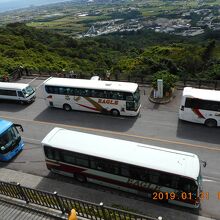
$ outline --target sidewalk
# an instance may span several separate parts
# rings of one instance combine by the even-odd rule
[[[8,169],[2,168],[0,170],[0,181],[11,182],[17,182],[24,186],[41,190],[52,192],[57,191],[61,195],[80,199],[88,201],[88,198],[81,198],[80,193],[82,190],[81,186],[77,186],[69,183],[62,182],[55,180],[25,173]],[[129,206],[138,212],[144,214],[154,216],[152,217],[162,216],[164,220],[167,219],[172,220],[170,219],[186,220],[184,219],[195,220],[210,220],[212,219],[187,213],[187,217],[185,212],[174,209],[170,211],[172,211],[172,217],[170,213],[166,213],[166,207],[161,207],[155,214],[155,208],[151,210],[151,205],[153,208],[153,205],[149,203],[146,204],[145,202],[137,200],[131,198],[127,198],[119,195],[113,195],[109,193],[108,195],[104,192],[89,188],[85,187],[83,190],[86,195],[95,195],[93,202],[100,203],[101,201],[105,201],[104,204],[110,206],[112,202],[115,203],[121,204],[121,206],[125,207]]]
[[[13,202],[8,201],[5,199],[1,199],[0,202],[0,219],[3,220],[20,220],[18,219],[27,220],[60,220],[60,218],[56,218],[52,216],[46,215],[46,214],[35,209],[34,210],[27,207],[27,208],[25,207],[30,205],[23,205]]]

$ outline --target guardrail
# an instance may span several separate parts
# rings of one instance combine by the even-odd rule
[[[77,216],[82,217],[89,219],[102,220],[158,220],[158,219],[162,220],[162,217],[155,218],[122,210],[102,205],[104,203],[97,204],[85,201],[64,196],[58,195],[57,192],[52,193],[44,191],[34,189],[22,186],[18,183],[9,183],[0,181],[0,194],[13,198],[25,201],[26,203],[30,203],[61,211],[63,214],[67,214],[70,210],[74,208],[77,212]]]
[[[210,89],[220,90],[220,80],[200,80],[190,79],[186,79],[180,81],[176,83],[176,87],[181,88],[188,86],[199,88]],[[150,77],[148,76],[140,76],[134,77],[129,75],[125,77],[117,76],[119,75],[113,75],[115,76],[111,76],[110,80],[115,81],[136,82],[134,83],[150,85],[152,81]],[[90,79],[92,75],[90,77],[86,75],[81,74],[77,75],[72,75],[66,74],[60,73],[62,74],[56,73],[51,73],[49,74],[37,74],[32,75],[30,74],[27,76],[42,77],[48,77],[52,76],[56,77],[75,78]],[[5,78],[0,76],[0,81],[14,81],[18,79],[22,76],[20,72],[17,71],[8,78],[7,79]],[[100,77],[104,80],[108,80],[105,75],[104,75]]]

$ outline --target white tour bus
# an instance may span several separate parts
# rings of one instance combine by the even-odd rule
[[[202,183],[201,168],[199,159],[197,155],[191,153],[142,144],[129,141],[122,140],[84,133],[68,130],[61,128],[54,128],[42,141],[42,146],[44,151],[47,168],[53,172],[71,177],[75,177],[77,180],[82,182],[89,181],[140,195],[155,200],[161,200],[176,204],[194,208],[199,208]]]
[[[73,109],[74,110],[78,110],[95,112],[104,113],[110,113],[115,116],[120,115],[131,116],[135,116],[139,114],[140,108],[140,96],[139,91],[138,84],[135,83],[123,82],[106,81],[96,80],[77,79],[61,78],[55,78],[51,77],[44,82],[42,86],[43,90],[44,97],[48,106],[53,107],[62,108],[68,111]]]
[[[0,99],[9,100],[13,100],[18,101],[21,103],[29,103],[34,101],[36,97],[35,89],[32,88],[29,84],[17,83],[0,82]]]
[[[179,119],[203,124],[207,125],[209,127],[213,127],[220,126],[220,91],[204,89],[201,89],[189,87],[185,87],[183,91],[183,92],[180,109],[179,110]]]

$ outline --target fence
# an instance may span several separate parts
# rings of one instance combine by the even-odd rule
[[[198,80],[186,79],[176,83],[176,87],[181,88],[188,86],[199,88],[210,89],[220,90],[220,80]],[[118,75],[113,75],[115,76],[111,76],[110,80],[117,81],[134,82],[139,84],[143,84],[150,85],[152,81],[151,82],[151,77],[147,76],[138,76],[134,77],[130,75],[126,76],[127,77],[122,77]],[[92,78],[88,76],[83,74],[73,74],[55,73],[51,73],[49,74],[40,74],[36,75],[36,74],[33,76],[37,76],[42,77],[40,76],[47,77],[53,76],[55,77],[82,78],[87,79]],[[17,71],[15,71],[10,77],[9,79],[5,79],[5,78],[0,76],[0,81],[8,81],[6,80],[14,81],[21,77],[21,72]],[[106,75],[101,75],[103,76],[99,76],[104,80],[107,80]],[[27,75],[31,77],[31,74]]]
[[[67,197],[59,195],[56,192],[52,193],[44,191],[33,189],[26,187],[22,186],[17,183],[7,183],[0,180],[0,194],[21,200],[25,201],[26,203],[30,203],[61,211],[63,214],[67,213],[74,208],[77,212],[77,216],[82,217],[89,219],[100,220],[153,220],[162,219],[161,217],[155,218],[142,215],[131,212],[129,212],[106,206],[103,205],[103,203],[97,204],[77,199]]]

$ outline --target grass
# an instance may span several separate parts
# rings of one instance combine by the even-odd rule
[[[197,0],[175,0],[171,1],[155,0],[150,0],[146,1],[142,0],[137,0],[133,1],[132,0],[119,4],[107,4],[87,5],[77,4],[69,5],[69,7],[62,7],[52,8],[49,10],[37,12],[32,15],[30,11],[22,12],[21,17],[28,17],[33,16],[33,19],[27,24],[32,27],[53,29],[58,31],[65,32],[65,28],[67,29],[66,33],[70,33],[73,34],[76,32],[84,32],[91,25],[98,21],[111,19],[107,15],[113,11],[124,9],[130,7],[135,7],[139,9],[144,17],[158,16],[165,13],[170,14],[181,11],[180,9],[185,11],[192,8],[196,8],[199,6]],[[99,10],[102,14],[98,16],[94,16],[78,17],[76,14],[80,12],[84,13]],[[0,25],[3,25],[4,23],[13,22],[15,14],[12,16],[0,16]],[[202,3],[209,6],[220,5],[220,0],[210,0]],[[50,17],[46,21],[46,16],[49,14],[55,14],[57,13],[61,14],[60,17],[55,16],[54,19]]]

